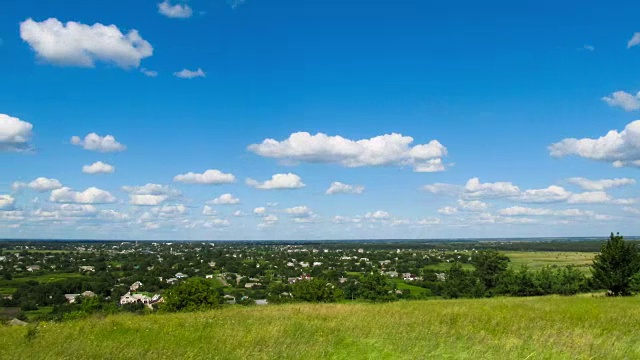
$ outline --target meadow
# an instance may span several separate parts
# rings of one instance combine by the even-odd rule
[[[339,304],[294,304],[253,307],[234,306],[215,311],[196,313],[156,314],[144,316],[125,314],[59,323],[41,323],[37,328],[0,326],[0,359],[136,359],[140,358],[231,359],[245,358],[260,359],[414,359],[418,358],[469,359],[640,359],[640,334],[637,330],[640,314],[639,298],[613,298],[585,295],[571,297],[501,298],[470,300],[435,300],[372,304],[361,303]]]

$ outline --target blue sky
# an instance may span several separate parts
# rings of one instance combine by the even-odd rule
[[[638,236],[640,207],[637,174],[640,163],[640,123],[634,123],[640,109],[640,30],[635,3],[608,5],[604,2],[576,5],[547,2],[526,5],[503,2],[432,4],[422,1],[217,1],[26,1],[6,3],[0,16],[0,188],[0,238],[261,239],[427,238],[606,235],[610,230]]]

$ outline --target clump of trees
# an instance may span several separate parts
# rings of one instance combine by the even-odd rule
[[[193,277],[169,289],[164,297],[164,302],[160,307],[161,310],[172,312],[183,311],[196,311],[213,309],[221,306],[223,299],[221,289],[217,288],[213,281],[202,278]]]
[[[602,246],[601,251],[594,260],[592,267],[593,280],[595,284],[608,290],[608,294],[612,296],[628,296],[635,292],[640,291],[640,254],[636,245],[625,241],[623,237],[619,233],[615,234],[611,233],[609,240]]]
[[[344,294],[342,290],[333,284],[321,279],[315,278],[315,279],[299,281],[292,286],[292,294],[294,298],[302,301],[323,303],[336,302],[344,298]]]

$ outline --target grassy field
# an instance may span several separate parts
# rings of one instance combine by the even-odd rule
[[[0,294],[10,294],[14,293],[17,288],[22,284],[28,281],[33,280],[37,281],[41,283],[45,283],[63,280],[65,279],[82,277],[83,275],[79,273],[52,273],[48,274],[35,276],[16,276],[11,280],[0,279]]]
[[[511,261],[511,266],[517,268],[523,265],[527,265],[530,269],[537,270],[547,266],[562,266],[573,265],[578,267],[586,273],[589,273],[589,267],[597,253],[583,252],[528,252],[508,251],[504,254],[509,257]]]
[[[192,359],[210,358],[215,359],[426,359],[640,359],[640,333],[636,330],[640,317],[639,298],[573,297],[506,298],[471,300],[443,300],[400,302],[388,304],[298,304],[258,307],[232,307],[204,313],[160,314],[146,316],[120,315],[61,323],[42,323],[31,341],[27,337],[28,327],[0,327],[0,359],[146,359],[169,358]]]

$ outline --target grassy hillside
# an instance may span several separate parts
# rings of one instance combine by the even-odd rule
[[[245,308],[235,307],[204,313],[162,314],[144,316],[122,315],[56,324],[51,323],[41,324],[33,341],[26,340],[27,327],[0,327],[0,359],[30,358],[65,359],[209,358],[226,359],[248,358],[261,359],[313,359],[317,358],[352,359],[446,358],[451,359],[507,358],[520,359],[567,359],[580,358],[623,359],[640,358],[640,333],[636,330],[640,319],[640,300],[636,298],[613,299],[584,297],[505,298],[476,300],[443,300],[402,302],[387,304],[333,304],[323,305],[301,304]]]

